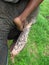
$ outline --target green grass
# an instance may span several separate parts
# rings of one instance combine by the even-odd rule
[[[49,0],[44,0],[44,1],[40,6],[40,11],[37,18],[37,23],[34,25],[32,25],[28,38],[28,41],[24,49],[22,49],[24,50],[19,53],[21,54],[17,54],[19,55],[15,57],[15,63],[13,64],[12,63],[10,59],[10,54],[9,57],[9,64],[7,65],[45,65],[49,65],[49,18],[48,20],[49,12]]]

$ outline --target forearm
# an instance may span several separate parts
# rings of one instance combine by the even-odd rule
[[[28,4],[22,14],[19,16],[22,21],[24,21],[30,14],[32,12],[36,9],[43,0],[30,0]]]

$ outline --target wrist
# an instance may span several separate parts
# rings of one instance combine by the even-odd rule
[[[21,16],[20,14],[19,19],[22,21],[26,20],[26,17],[22,15]]]

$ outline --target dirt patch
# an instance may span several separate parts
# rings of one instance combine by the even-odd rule
[[[44,51],[43,52],[44,57],[45,56],[49,56],[49,47],[48,43],[45,47]]]
[[[46,19],[49,19],[49,16],[46,16]]]
[[[36,43],[32,43],[32,44],[29,50],[30,55],[34,55],[34,58],[37,58],[35,59],[39,58],[38,50],[37,45]]]

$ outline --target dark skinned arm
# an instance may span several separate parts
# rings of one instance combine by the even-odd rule
[[[20,15],[21,16],[19,16],[14,19],[15,23],[17,22],[15,21],[22,21],[23,22],[30,14],[32,12],[38,7],[43,0],[30,0],[25,9]]]
[[[30,0],[28,4],[23,12],[19,17],[22,21],[26,19],[30,14],[32,12],[36,9],[43,0]]]

